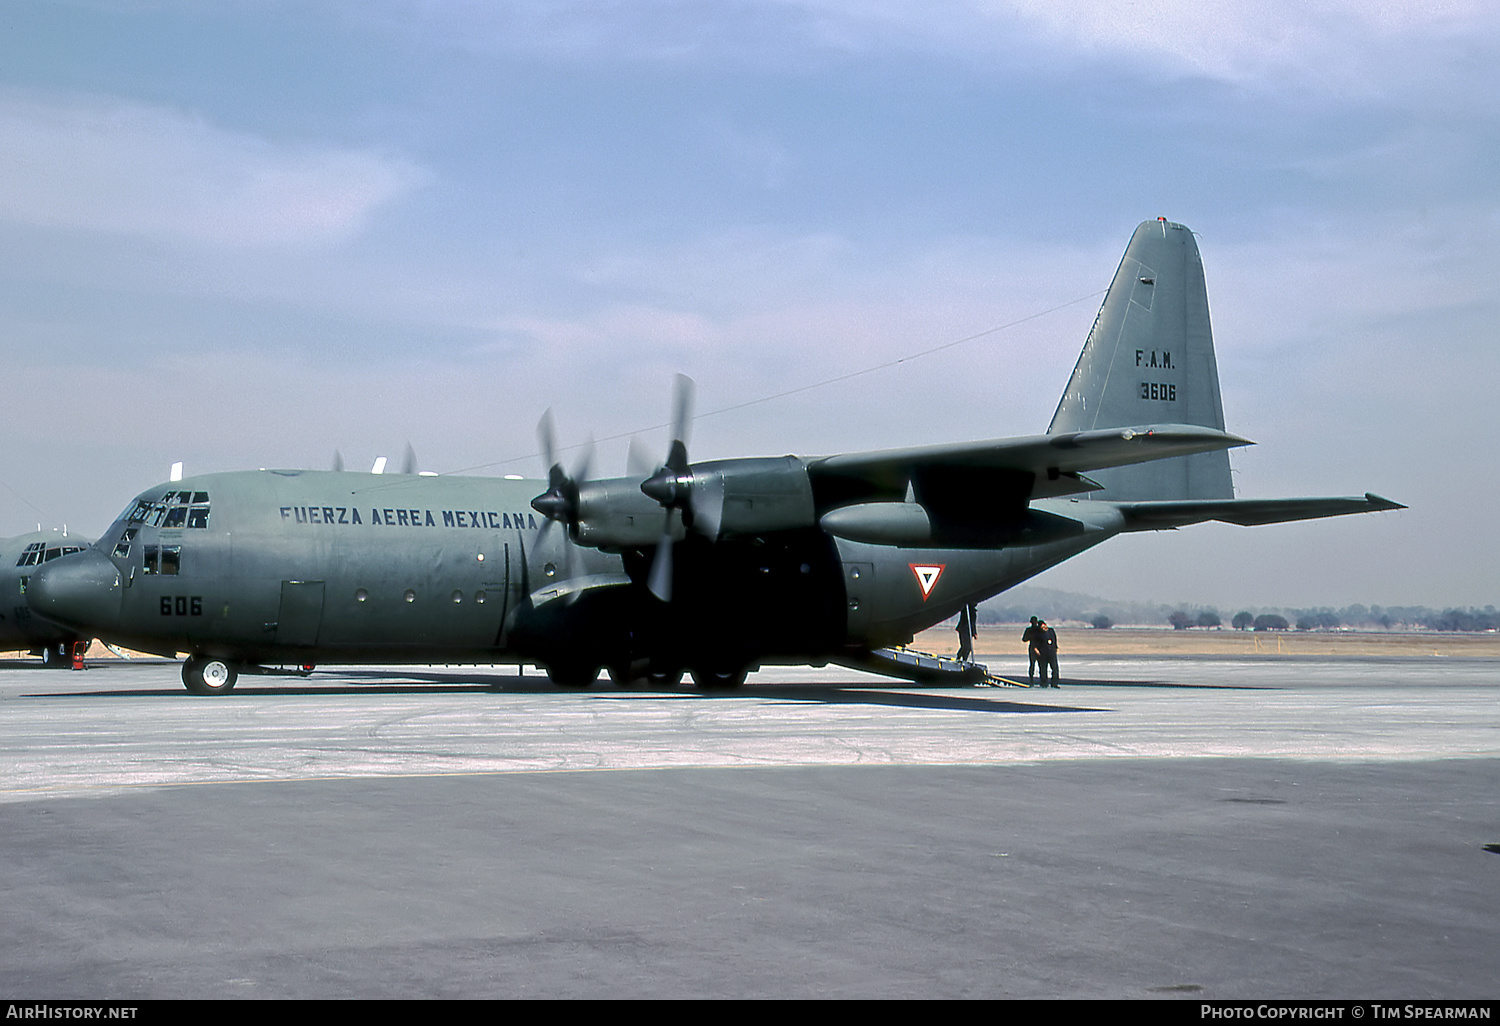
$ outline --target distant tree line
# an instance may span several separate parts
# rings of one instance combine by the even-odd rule
[[[1220,611],[1211,607],[1173,606],[1148,603],[1108,602],[1086,596],[1028,587],[1004,594],[980,605],[980,623],[1026,623],[1033,614],[1054,622],[1071,621],[1091,624],[1096,629],[1107,629],[1119,624],[1152,625],[1167,624],[1178,630],[1223,628]],[[1385,606],[1356,604],[1337,609],[1326,607],[1241,610],[1233,615],[1227,625],[1234,629],[1260,631],[1361,629],[1421,629],[1450,632],[1500,631],[1500,613],[1492,604],[1481,609],[1451,607],[1439,610],[1423,606]],[[1031,599],[1030,604],[1015,599]]]

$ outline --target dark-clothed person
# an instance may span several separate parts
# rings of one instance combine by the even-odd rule
[[[1030,619],[1030,625],[1022,635],[1022,641],[1026,643],[1028,648],[1028,681],[1034,681],[1036,665],[1038,660],[1039,618],[1033,615]]]
[[[956,630],[959,636],[959,648],[955,658],[960,661],[969,661],[972,657],[972,639],[977,637],[977,604],[970,603],[964,606],[961,612]]]
[[[1039,621],[1036,629],[1038,632],[1033,641],[1041,669],[1041,686],[1048,686],[1048,672],[1050,668],[1051,680],[1050,687],[1059,688],[1058,645],[1056,632],[1043,621]]]

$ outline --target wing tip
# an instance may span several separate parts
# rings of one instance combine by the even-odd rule
[[[1390,500],[1371,492],[1365,492],[1365,500],[1370,506],[1370,511],[1387,511],[1408,509],[1408,506]]]

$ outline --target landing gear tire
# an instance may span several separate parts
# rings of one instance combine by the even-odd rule
[[[606,668],[612,684],[620,688],[637,688],[647,683],[647,675],[627,665],[612,665]]]
[[[66,652],[70,646],[64,645],[52,644],[43,649],[42,654],[43,667],[51,669],[60,669],[67,668],[71,662],[67,657]]]
[[[547,666],[547,672],[549,677],[557,687],[572,689],[582,689],[590,687],[598,677],[599,669],[597,665],[584,666],[576,664],[562,663]]]
[[[694,682],[700,690],[711,691],[733,690],[743,686],[749,671],[743,668],[732,670],[707,670],[694,668],[691,672]]]
[[[185,661],[182,668],[182,679],[189,692],[200,695],[219,695],[228,693],[234,688],[238,675],[237,667],[225,660],[212,657],[194,656]]]
[[[675,688],[680,684],[685,671],[679,669],[649,672],[646,678],[651,686],[659,688]]]

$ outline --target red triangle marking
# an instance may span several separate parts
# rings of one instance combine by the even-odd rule
[[[913,563],[909,565],[917,580],[925,602],[930,595],[938,580],[945,569],[945,564],[926,565]]]

